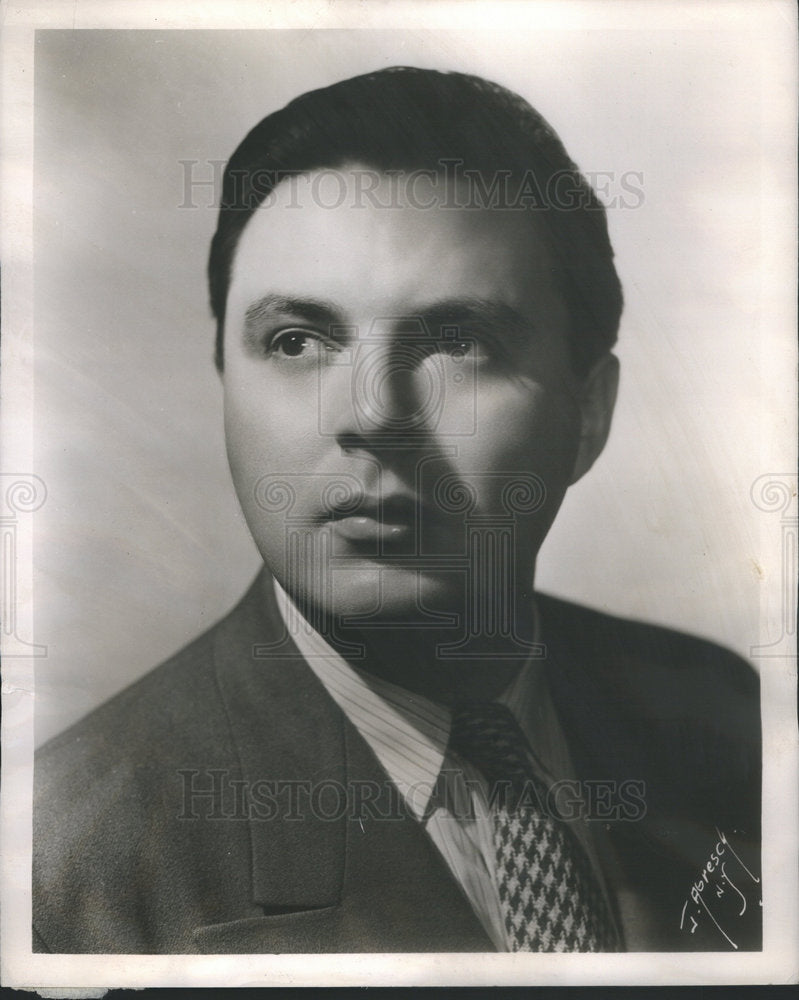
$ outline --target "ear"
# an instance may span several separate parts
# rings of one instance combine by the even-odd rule
[[[603,450],[609,434],[617,394],[619,378],[619,363],[615,355],[607,354],[597,361],[583,382],[577,398],[581,413],[581,425],[580,440],[571,479],[570,485],[578,481],[591,467]]]

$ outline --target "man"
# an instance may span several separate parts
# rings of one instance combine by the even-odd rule
[[[588,471],[608,437],[619,373],[613,354],[622,301],[603,210],[549,126],[523,100],[486,80],[399,67],[305,94],[252,129],[228,163],[209,269],[230,467],[241,506],[266,567],[240,605],[209,633],[48,745],[39,758],[35,840],[34,947],[55,952],[597,951],[760,948],[759,831],[760,736],[757,681],[750,667],[716,646],[658,628],[620,620],[533,593],[535,558],[568,487]]]

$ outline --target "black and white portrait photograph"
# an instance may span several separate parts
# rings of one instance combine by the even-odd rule
[[[286,4],[137,5],[25,4],[7,16],[3,42],[3,983],[29,987],[571,984],[788,982],[797,971],[796,549],[797,545],[795,270],[796,13],[788,3],[534,3]]]

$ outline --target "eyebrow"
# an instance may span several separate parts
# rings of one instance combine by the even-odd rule
[[[264,321],[271,315],[278,314],[293,316],[318,326],[328,326],[342,323],[342,310],[332,302],[308,298],[299,298],[270,293],[261,297],[249,305],[245,312],[244,321],[244,338],[247,345],[253,347],[257,345]]]
[[[504,302],[475,298],[459,298],[436,302],[420,309],[416,314],[423,317],[431,334],[442,327],[482,328],[489,330],[501,330],[510,335],[514,341],[525,341],[535,330],[535,322],[520,311]]]
[[[468,297],[436,301],[413,309],[401,316],[372,317],[373,321],[378,318],[401,320],[406,322],[420,317],[429,331],[434,337],[442,327],[501,329],[517,342],[523,342],[537,331],[533,320],[505,302]],[[244,324],[244,337],[248,346],[256,346],[265,321],[276,314],[292,316],[321,327],[336,325],[346,326],[344,310],[332,301],[270,293],[254,301],[245,311]]]

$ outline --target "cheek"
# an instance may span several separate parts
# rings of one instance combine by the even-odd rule
[[[508,391],[507,383],[502,396],[482,398],[476,434],[463,442],[456,460],[460,476],[474,487],[482,513],[506,517],[510,514],[522,535],[541,540],[561,504],[573,470],[578,448],[580,425],[579,410],[570,398],[551,393],[539,386],[523,386]]]
[[[245,387],[240,383],[225,386],[224,404],[225,439],[231,468],[235,477],[252,480],[270,471],[291,470],[309,461],[310,454],[318,447],[319,437],[315,413],[309,408],[286,399],[284,393],[272,391],[267,386]]]
[[[280,413],[272,413],[263,404],[249,405],[239,396],[232,397],[226,394],[224,411],[227,454],[233,482],[246,523],[264,561],[279,578],[283,575],[285,552],[285,515],[281,485],[283,474],[293,471],[286,465],[285,456],[291,451],[281,444],[285,431]]]
[[[288,471],[285,456],[292,453],[283,443],[288,431],[285,415],[278,412],[261,397],[240,391],[241,386],[226,385],[224,399],[224,422],[227,456],[233,482],[245,519],[251,532],[263,554],[263,546],[269,542],[270,537],[277,537],[276,515],[259,500],[274,473]]]
[[[568,477],[577,453],[580,433],[580,412],[575,402],[565,394],[551,391],[537,384],[519,380],[519,384],[505,386],[481,394],[476,423],[476,433],[465,442],[467,451],[498,471],[524,470]]]

